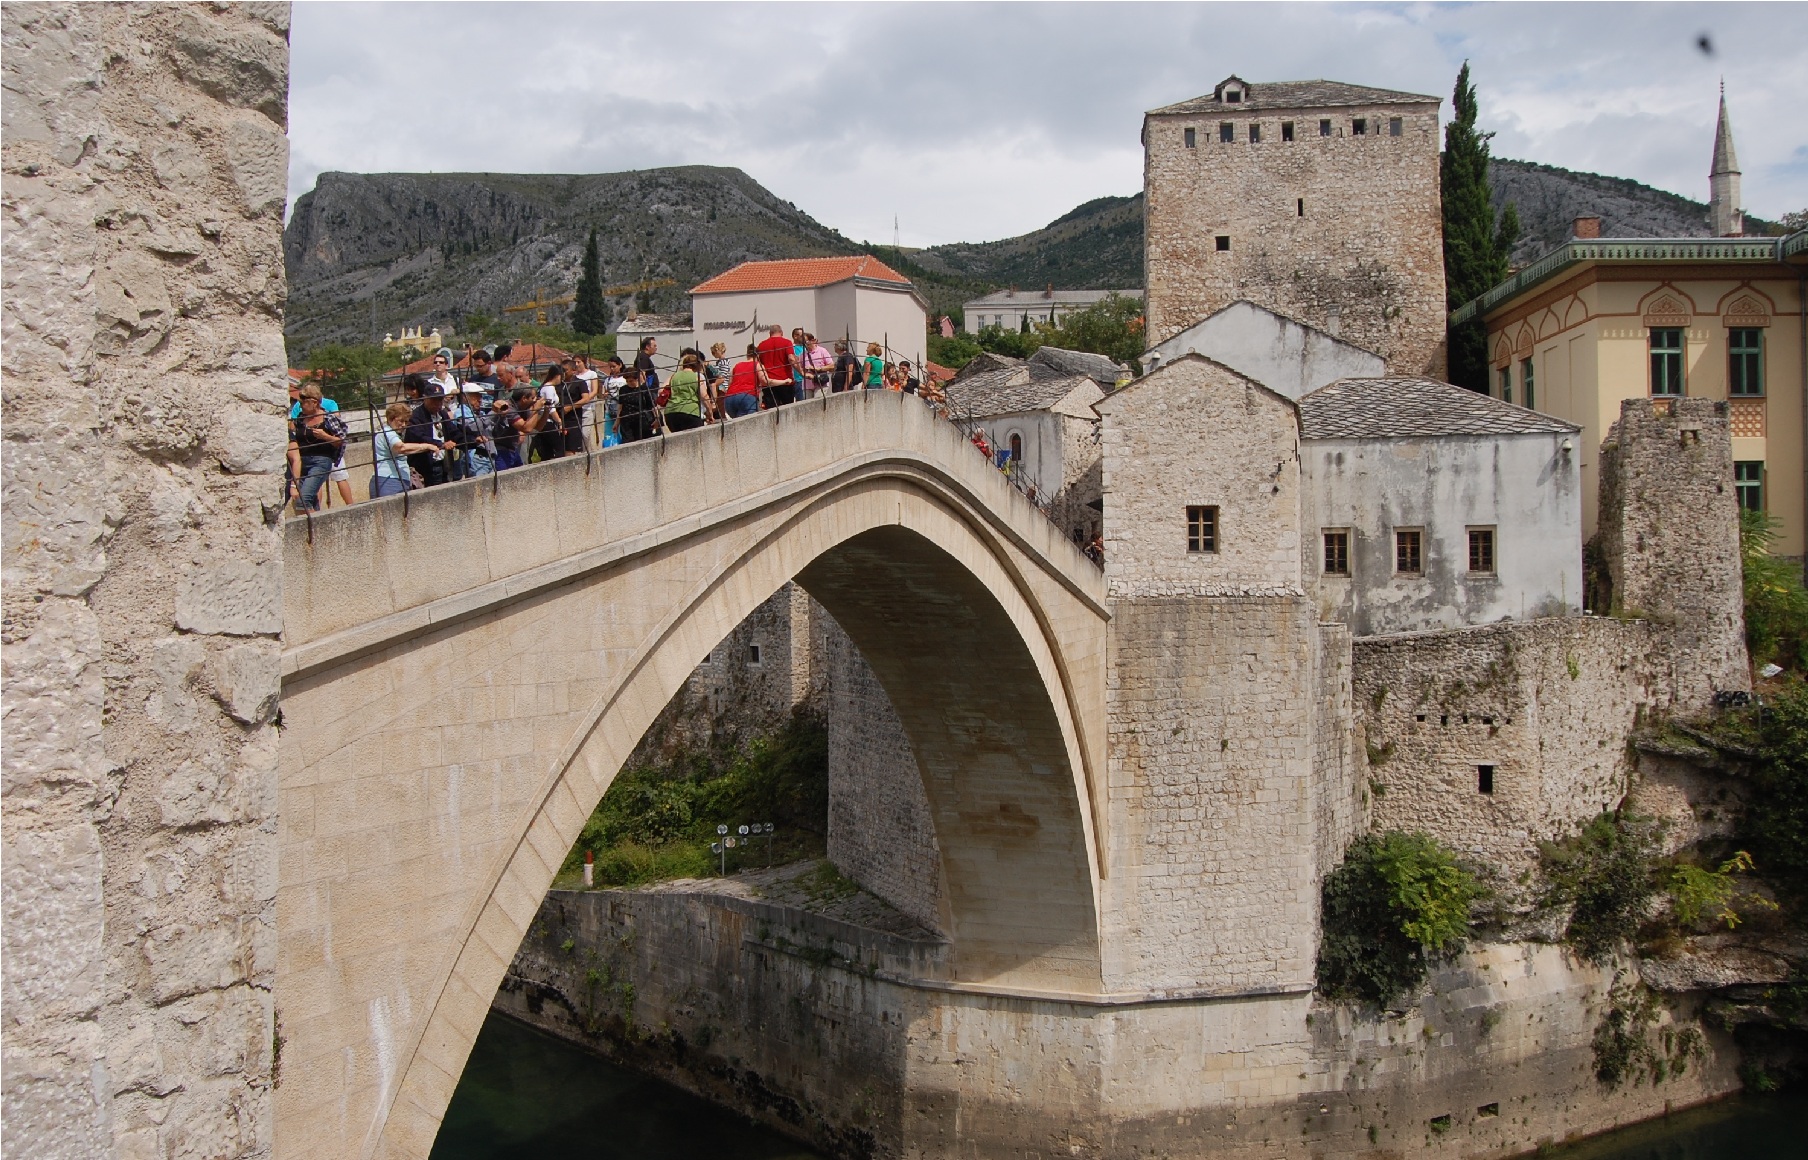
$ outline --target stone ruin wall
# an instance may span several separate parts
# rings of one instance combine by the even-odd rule
[[[1464,629],[1357,639],[1354,652],[1356,705],[1363,719],[1374,822],[1377,829],[1423,829],[1491,870],[1508,897],[1515,879],[1536,864],[1538,843],[1572,832],[1634,790],[1640,768],[1629,743],[1634,728],[1649,719],[1711,709],[1716,692],[1750,690],[1749,664],[1743,640],[1743,598],[1729,425],[1724,403],[1683,398],[1662,416],[1648,399],[1628,400],[1603,447],[1599,544],[1619,616],[1539,619]],[[1494,793],[1479,792],[1479,765],[1494,767]]]
[[[1445,305],[1437,107],[1415,104],[1291,111],[1247,111],[1234,105],[1192,114],[1152,115],[1145,120],[1146,262],[1149,338],[1157,344],[1240,297],[1302,321],[1386,358],[1390,373],[1445,376]],[[1349,136],[1351,118],[1364,116],[1379,135]],[[1318,137],[1318,118],[1331,117],[1336,136]],[[1281,122],[1295,121],[1297,140],[1281,142]],[[1219,123],[1235,125],[1235,142],[1219,142]],[[1403,117],[1403,137],[1388,137],[1387,120]],[[1263,142],[1248,143],[1248,124],[1261,122]],[[1217,252],[1214,238],[1223,233],[1231,238],[1230,252]],[[1196,129],[1196,147],[1184,147],[1184,129]]]
[[[625,768],[657,765],[684,750],[697,751],[713,745],[731,745],[779,730],[797,709],[821,713],[826,705],[828,679],[823,622],[832,623],[825,610],[794,583],[787,583],[760,605],[710,651],[650,727],[625,764]],[[752,660],[757,646],[760,660]]]
[[[1612,585],[1609,608],[1619,614],[1649,618],[1668,629],[1668,653],[1680,708],[1689,711],[1709,708],[1717,691],[1750,691],[1749,659],[1744,644],[1742,569],[1728,406],[1724,401],[1690,398],[1670,400],[1665,414],[1651,398],[1624,400],[1620,420],[1609,429],[1600,458],[1599,551]]]
[[[1544,619],[1451,630],[1362,638],[1354,642],[1354,699],[1365,743],[1364,764],[1374,830],[1424,830],[1491,873],[1495,887],[1511,897],[1516,879],[1536,864],[1538,843],[1571,833],[1599,813],[1615,807],[1629,789],[1634,770],[1626,739],[1645,715],[1670,709],[1660,636],[1654,625],[1580,616]],[[1481,765],[1493,767],[1492,794],[1480,791]]]
[[[281,612],[278,542],[286,375],[282,335],[288,6],[7,4],[4,9],[4,397],[4,1120],[7,1157],[267,1156],[271,1148],[276,764]]]

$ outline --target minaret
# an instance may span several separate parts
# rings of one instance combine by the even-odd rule
[[[1741,236],[1743,232],[1740,183],[1741,174],[1737,162],[1722,80],[1717,127],[1710,180],[1709,222],[1711,235],[1721,237]]]

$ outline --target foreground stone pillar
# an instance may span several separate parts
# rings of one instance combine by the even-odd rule
[[[281,599],[277,534],[285,393],[281,216],[286,191],[287,6],[8,4],[4,10],[4,730],[4,1156],[15,1157],[267,1156],[272,1123],[276,716]]]

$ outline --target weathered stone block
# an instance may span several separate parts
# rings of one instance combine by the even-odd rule
[[[213,653],[208,660],[208,671],[215,695],[235,719],[246,724],[263,724],[273,716],[280,697],[280,656],[274,649],[248,644],[235,644]]]
[[[281,565],[275,561],[253,563],[241,560],[217,560],[183,572],[177,583],[176,612],[177,626],[187,631],[208,634],[251,635],[281,633]]]

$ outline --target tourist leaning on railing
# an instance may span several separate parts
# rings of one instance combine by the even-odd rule
[[[397,401],[387,406],[384,412],[384,427],[373,434],[374,473],[369,488],[370,499],[401,494],[422,485],[405,458],[411,454],[434,453],[439,449],[431,444],[415,444],[404,441],[403,433],[409,422],[411,411],[407,403]]]
[[[298,397],[299,413],[291,424],[288,452],[291,474],[299,482],[295,505],[298,511],[312,512],[319,509],[319,492],[342,454],[348,430],[338,415],[324,411],[321,392],[317,386],[309,385],[299,389]]]

